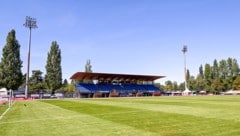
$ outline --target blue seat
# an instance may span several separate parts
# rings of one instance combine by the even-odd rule
[[[98,91],[97,87],[93,84],[90,84],[80,83],[76,85],[77,89],[81,92],[88,93],[94,93]]]
[[[80,83],[76,84],[76,88],[81,92],[84,93],[88,93],[105,92],[110,93],[114,91],[114,90],[122,94],[133,93],[133,91],[142,92],[158,92],[158,91],[162,92],[159,88],[151,84],[126,84],[118,85],[102,83],[100,84],[96,84],[96,85],[92,83],[90,84],[83,83]]]

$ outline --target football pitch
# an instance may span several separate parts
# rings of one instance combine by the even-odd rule
[[[192,97],[149,97],[127,98],[84,99],[73,99],[49,100],[16,101],[12,107],[0,121],[0,135],[3,136],[52,136],[74,136],[113,136],[117,135],[126,136],[240,136],[240,96],[194,96]]]

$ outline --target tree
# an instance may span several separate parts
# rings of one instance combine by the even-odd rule
[[[15,30],[11,30],[11,32],[9,32],[6,40],[7,42],[3,49],[2,54],[2,56],[0,66],[0,85],[5,88],[15,90],[19,88],[19,87],[22,83],[22,79],[23,77],[21,69],[22,65],[22,62],[20,58],[20,45],[17,40],[15,34]]]
[[[69,84],[68,83],[67,79],[64,79],[63,83],[63,87],[65,87]]]
[[[237,76],[233,83],[233,90],[240,90],[240,76]]]
[[[154,83],[154,86],[158,87],[160,90],[164,90],[164,86],[159,83]]]
[[[225,78],[228,76],[228,68],[226,60],[221,60],[219,63],[219,70],[220,78],[224,79]]]
[[[197,86],[196,88],[196,84],[197,84],[194,76],[190,76],[188,83],[188,86],[190,90],[196,90]]]
[[[219,71],[218,62],[215,58],[212,69],[213,76],[213,79],[218,78],[219,78]]]
[[[239,65],[236,59],[233,59],[232,69],[233,77],[236,78],[239,74]]]
[[[232,58],[228,58],[227,61],[227,69],[228,71],[227,74],[228,72],[227,76],[231,78],[233,77],[233,59]]]
[[[221,63],[223,67],[223,71],[224,75],[223,73],[224,76],[222,78],[224,89],[225,90],[233,89],[232,88],[233,82],[235,78],[234,76],[233,67],[233,63],[234,63],[232,58],[228,58],[226,62],[226,60],[222,60],[222,63]]]
[[[210,90],[211,89],[210,85],[211,87],[212,77],[212,72],[210,64],[205,64],[204,77],[205,88],[206,90]]]
[[[225,77],[227,78],[221,79],[222,81],[222,83],[224,87],[223,91],[224,90],[225,91],[231,89],[232,89],[233,81],[234,80],[230,77]]]
[[[54,94],[56,90],[60,88],[62,84],[62,77],[61,60],[61,49],[60,51],[59,46],[56,41],[53,41],[51,47],[50,52],[48,52],[47,63],[45,67],[46,69],[46,75],[45,79],[49,90],[50,89],[52,92],[52,94]]]
[[[43,81],[42,72],[39,70],[33,70],[32,73],[32,77],[31,75],[30,82],[31,84],[35,84],[39,83]]]
[[[218,77],[216,80],[215,78],[212,82],[211,87],[211,91],[214,93],[218,93],[224,90],[224,86],[222,84],[220,79]]]
[[[205,63],[204,70],[202,65],[200,65],[199,69],[199,73],[195,79],[190,73],[188,69],[186,73],[187,84],[189,89],[199,91],[204,90],[211,91],[215,93],[217,93],[221,91],[225,91],[231,89],[238,89],[238,80],[240,72],[239,64],[238,64],[237,60],[232,58],[227,58],[229,59],[223,59],[220,61],[216,61],[218,60],[214,59],[213,64],[214,65],[206,64]],[[167,81],[164,86],[165,90],[171,90],[176,87],[174,87],[173,82]],[[177,89],[184,90],[184,83],[180,83]],[[239,83],[240,85],[240,80]]]
[[[233,87],[233,83],[236,78],[239,74],[239,66],[236,59],[228,58],[227,63],[228,61],[228,76],[225,80],[225,82],[224,80],[226,90],[232,89]]]
[[[199,75],[203,80],[204,76],[203,67],[204,66],[200,65],[199,70]]]
[[[172,85],[172,89],[175,91],[179,90],[178,89],[178,85],[176,81],[174,81]]]
[[[168,91],[171,90],[173,90],[173,85],[172,81],[168,80],[169,81],[165,81],[165,88],[164,89]]]
[[[178,90],[185,90],[185,82],[181,83],[180,83],[178,88],[180,89]]]
[[[87,62],[85,66],[85,72],[92,73],[92,69],[91,62],[90,60],[87,60]]]
[[[64,93],[68,91],[68,87],[69,85],[67,79],[64,79],[62,85],[63,86],[59,89],[55,91],[59,93]]]
[[[187,68],[186,78],[187,86],[189,89],[189,84],[190,76],[190,72]]]
[[[72,81],[69,85],[66,79],[64,81],[63,87],[61,89],[62,92],[60,93],[64,93],[64,96],[67,97],[72,97],[75,90],[76,90],[74,81],[72,79]]]
[[[200,73],[197,77],[195,82],[197,83],[195,83],[196,89],[197,91],[201,91],[205,89],[204,86],[203,76],[200,75]]]
[[[194,88],[198,91],[204,90],[205,89],[204,86],[204,76],[203,67],[204,66],[200,65],[199,70],[199,75],[198,73],[195,83],[195,87],[197,88]]]
[[[46,89],[46,85],[44,81],[42,76],[42,72],[39,70],[33,70],[32,72],[32,76],[30,78],[29,83],[30,89],[30,93],[38,93],[44,89]]]

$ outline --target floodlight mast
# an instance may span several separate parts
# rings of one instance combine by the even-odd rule
[[[28,54],[27,67],[26,83],[25,88],[25,98],[28,98],[29,82],[29,77],[30,63],[30,59],[31,43],[31,30],[35,28],[37,28],[36,19],[29,16],[26,16],[26,19],[25,24],[22,24],[26,27],[29,28],[30,31],[29,38]]]
[[[187,90],[189,90],[187,86],[187,74],[186,61],[186,57],[185,53],[187,52],[187,47],[188,46],[184,45],[182,51],[184,55],[184,71],[185,85],[185,90],[189,91]]]

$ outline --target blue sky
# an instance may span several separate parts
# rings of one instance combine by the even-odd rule
[[[60,47],[62,54],[62,62],[63,78],[69,79],[72,74],[79,71],[83,71],[87,60],[91,59],[92,69],[95,72],[118,73],[132,74],[155,75],[167,76],[166,78],[156,81],[162,83],[168,80],[180,82],[184,82],[183,71],[183,54],[181,50],[184,44],[188,46],[187,59],[187,66],[191,74],[197,76],[199,65],[207,63],[212,64],[214,59],[226,59],[229,57],[236,58],[239,62],[240,56],[240,0],[20,0],[2,0],[0,8],[0,45],[1,51],[6,42],[7,33],[15,28],[17,38],[21,46],[21,58],[23,62],[23,73],[26,73],[29,30],[23,26],[26,16],[36,17],[38,28],[32,31],[31,70],[40,70],[45,73],[45,68],[47,56],[52,41],[57,41]]]

